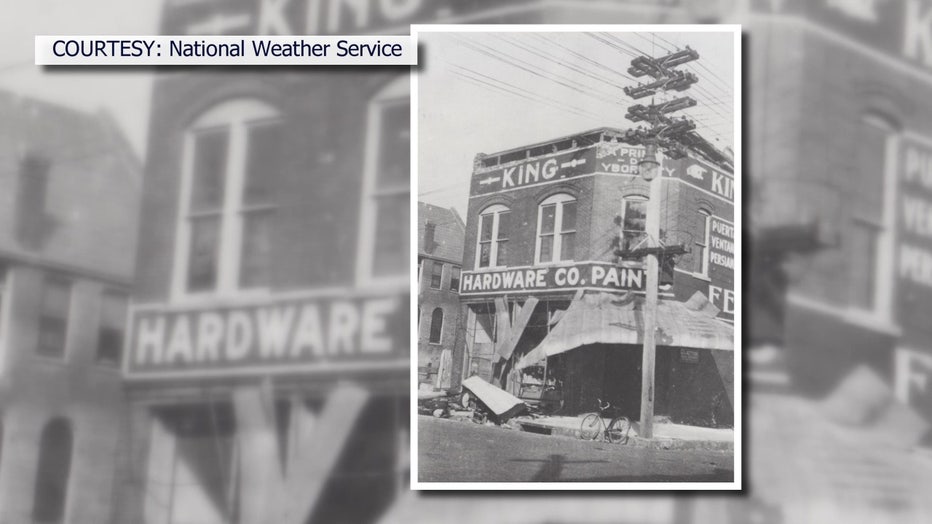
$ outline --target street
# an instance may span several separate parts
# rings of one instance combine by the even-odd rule
[[[418,416],[418,480],[422,482],[497,482],[597,481],[626,482],[730,482],[733,478],[733,458],[730,452],[694,450],[660,450],[550,436],[425,416]]]

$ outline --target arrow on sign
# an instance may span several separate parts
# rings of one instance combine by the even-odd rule
[[[584,159],[574,159],[570,161],[562,163],[561,166],[563,168],[573,168],[579,165],[582,165],[586,163],[586,159],[582,158]]]
[[[500,179],[500,177],[489,177],[487,178],[479,181],[480,186],[481,185],[486,185],[490,184],[494,182],[498,182]]]

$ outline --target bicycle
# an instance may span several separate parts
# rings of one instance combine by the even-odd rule
[[[581,422],[579,435],[582,440],[595,440],[600,437],[604,440],[610,443],[619,443],[623,444],[627,443],[631,427],[631,423],[627,417],[621,416],[613,417],[607,427],[603,417],[606,411],[611,410],[611,404],[607,402],[603,405],[601,399],[597,399],[599,413],[594,412],[586,414]]]

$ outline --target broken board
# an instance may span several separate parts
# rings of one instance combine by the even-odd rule
[[[473,376],[463,381],[463,387],[470,391],[500,420],[505,420],[525,410],[527,407],[523,401],[500,388],[488,383],[478,376]]]

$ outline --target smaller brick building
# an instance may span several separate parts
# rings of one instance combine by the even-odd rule
[[[119,369],[135,242],[141,166],[115,125],[105,114],[91,114],[0,91],[0,374],[0,522],[85,523],[110,521],[114,486],[121,483],[115,472],[117,452],[124,436],[122,422],[123,396]]]
[[[610,401],[632,418],[639,417],[643,292],[646,282],[644,259],[618,257],[617,253],[644,247],[649,207],[642,191],[639,197],[637,168],[644,149],[622,143],[622,130],[602,128],[476,158],[470,193],[460,295],[465,306],[465,376],[476,375],[497,383],[522,398],[562,404],[564,414],[593,411],[597,398]],[[733,169],[724,154],[714,161],[696,153],[679,160],[663,159],[659,204],[661,243],[682,245],[687,253],[664,259],[661,276],[656,385],[656,412],[680,422],[730,426],[733,417],[734,365],[735,260],[734,185]]]
[[[453,357],[460,354],[465,339],[457,334],[460,308],[458,293],[461,272],[465,223],[455,210],[418,202],[418,352],[419,384],[430,384],[439,389],[448,389],[457,385],[453,380]]]

